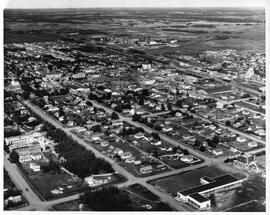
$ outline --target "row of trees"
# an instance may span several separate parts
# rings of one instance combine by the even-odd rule
[[[47,130],[47,135],[53,138],[58,144],[55,149],[57,153],[59,153],[59,157],[64,157],[66,161],[63,164],[64,167],[81,178],[83,178],[93,174],[108,173],[114,172],[114,171],[111,165],[103,159],[96,157],[93,152],[89,151],[85,147],[80,145],[64,132],[59,129],[51,128]]]

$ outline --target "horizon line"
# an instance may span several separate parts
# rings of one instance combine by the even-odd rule
[[[109,7],[106,6],[102,7],[43,7],[37,8],[39,7],[34,8],[28,7],[30,8],[16,8],[10,7],[4,8],[4,10],[8,9],[9,10],[13,10],[13,9],[17,10],[24,9],[28,10],[29,9],[139,9],[137,8],[146,9],[179,9],[196,8],[220,8],[224,9],[228,8],[243,8],[247,9],[248,8],[253,9],[258,8],[262,8],[266,9],[266,6],[225,6],[189,6],[185,7],[181,6],[177,7],[163,7],[159,6],[153,7],[138,6],[134,7]]]

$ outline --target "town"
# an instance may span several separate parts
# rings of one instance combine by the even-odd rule
[[[250,177],[257,177],[264,182],[266,173],[265,158],[266,126],[266,91],[265,52],[225,49],[217,51],[207,50],[197,56],[170,52],[158,55],[151,53],[153,49],[178,46],[181,42],[174,38],[161,40],[150,37],[142,38],[96,34],[87,39],[78,37],[79,32],[72,32],[67,39],[42,42],[4,44],[4,206],[6,210],[86,210],[188,211],[228,211],[246,204],[259,208],[265,207],[258,199],[252,199],[228,205],[222,203],[234,195],[241,195],[240,190]]]

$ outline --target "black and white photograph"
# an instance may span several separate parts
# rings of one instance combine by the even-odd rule
[[[50,214],[66,213],[131,212],[141,213],[160,212],[167,214],[174,212],[194,214],[199,213],[268,212],[267,194],[269,165],[268,102],[269,82],[266,73],[269,61],[269,2],[265,0],[79,0],[6,0],[2,6],[1,102],[2,106],[1,125],[3,166],[1,173],[3,196],[1,214],[36,214],[43,212]]]

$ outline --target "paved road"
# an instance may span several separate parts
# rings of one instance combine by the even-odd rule
[[[64,131],[80,144],[84,146],[89,150],[90,150],[98,157],[100,157],[111,163],[115,171],[121,174],[126,177],[128,181],[126,185],[134,183],[138,183],[142,185],[159,197],[163,201],[169,204],[170,206],[178,211],[186,211],[186,207],[178,202],[172,197],[171,197],[166,193],[161,192],[151,185],[146,181],[158,178],[158,176],[152,177],[153,176],[142,178],[134,176],[125,169],[117,164],[114,160],[106,156],[82,140],[65,128],[59,123],[54,119],[50,117],[43,111],[37,107],[33,105],[28,101],[24,101],[24,104],[30,108],[34,112],[42,118],[50,123],[56,127]],[[186,170],[191,170],[196,169],[201,166],[191,166],[186,169],[176,170],[169,173],[158,174],[161,177],[167,176],[179,173]],[[42,203],[47,206],[67,201],[74,198],[76,199],[76,195],[72,196],[63,198],[46,203]],[[169,139],[169,138],[165,138],[176,145],[180,144],[175,141]],[[107,112],[112,112],[112,110],[108,109]],[[100,106],[101,105],[96,105],[97,107]]]
[[[40,210],[47,210],[47,207],[43,205],[43,203],[42,201],[37,194],[36,194],[28,183],[22,175],[19,170],[16,164],[11,163],[5,156],[4,159],[4,166],[9,175],[17,188],[22,191],[23,196],[25,197],[29,204],[32,208],[37,208]],[[23,208],[19,209],[22,210],[23,210]],[[25,190],[28,189],[28,191]]]
[[[190,153],[200,158],[202,158],[206,161],[211,161],[212,159],[205,155],[203,155],[199,152],[187,146],[176,141],[157,131],[141,123],[132,121],[132,119],[128,117],[124,117],[123,115],[119,114],[118,114],[120,120],[125,121],[134,126],[139,127],[143,127],[146,132],[150,133],[154,132],[159,134],[162,140],[166,141],[167,142],[172,145],[177,146],[181,146],[181,148],[186,149],[188,149]],[[115,111],[107,107],[92,100],[89,100],[90,101],[91,101],[94,106],[101,108],[103,108],[106,112],[111,114],[111,113]],[[82,94],[79,95],[84,96],[84,98],[88,100],[87,98],[87,97]]]

